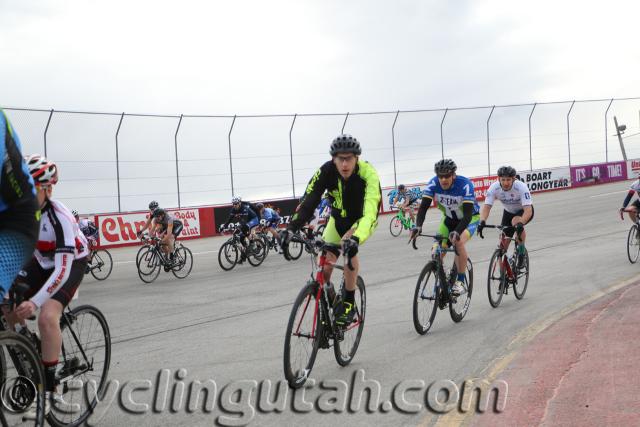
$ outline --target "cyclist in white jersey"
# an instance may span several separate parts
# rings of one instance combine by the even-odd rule
[[[620,209],[620,216],[623,220],[623,213],[629,204],[634,194],[637,194],[640,198],[640,179],[637,179],[632,183],[623,203],[623,205]],[[628,213],[630,219],[635,223],[637,219],[638,212],[640,212],[640,200],[635,200],[628,209],[630,209]]]
[[[518,267],[522,269],[524,261],[523,253],[524,254],[526,234],[523,226],[527,224],[533,219],[534,211],[531,194],[526,183],[516,179],[516,170],[510,166],[503,166],[498,169],[497,173],[499,180],[491,185],[487,192],[484,204],[481,210],[480,217],[480,223],[478,227],[478,234],[483,239],[482,232],[495,200],[500,200],[504,208],[501,225],[506,226],[512,226],[516,229],[507,230],[505,233],[508,237],[512,237],[515,231],[517,235],[516,240],[518,244]]]
[[[33,259],[27,264],[16,279],[16,283],[25,283],[29,290],[25,293],[26,300],[19,305],[14,312],[7,316],[12,327],[33,315],[39,308],[38,326],[41,338],[42,362],[45,369],[45,389],[50,397],[54,389],[55,374],[62,343],[60,320],[62,312],[76,292],[85,274],[89,251],[87,241],[69,209],[61,203],[51,199],[53,185],[57,184],[58,176],[57,166],[40,155],[32,155],[25,161],[36,186],[38,204],[42,212],[38,239]]]

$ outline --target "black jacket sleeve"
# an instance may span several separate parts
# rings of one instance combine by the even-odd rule
[[[319,203],[324,192],[328,185],[331,167],[334,167],[332,162],[327,162],[315,172],[309,183],[301,200],[287,228],[293,231],[299,230],[303,225],[311,219],[315,210]]]
[[[417,227],[421,227],[424,222],[427,211],[429,208],[433,200],[431,197],[423,196],[419,209],[417,216],[416,223]]]
[[[473,215],[474,203],[463,203],[462,210],[463,208],[463,217],[458,224],[455,230],[460,235],[467,227],[471,221]]]

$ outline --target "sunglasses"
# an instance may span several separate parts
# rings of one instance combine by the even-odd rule
[[[447,179],[451,178],[453,174],[449,173],[451,174],[448,174],[438,175],[438,178],[441,179]]]

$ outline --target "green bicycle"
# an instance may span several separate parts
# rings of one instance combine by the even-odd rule
[[[392,236],[397,237],[401,234],[403,230],[410,230],[414,225],[410,217],[409,216],[405,216],[404,212],[399,208],[397,214],[391,219],[390,224],[390,232]]]

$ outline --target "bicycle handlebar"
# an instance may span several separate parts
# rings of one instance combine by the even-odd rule
[[[424,234],[420,233],[413,238],[411,239],[413,248],[416,250],[418,249],[416,242],[417,241],[417,237],[430,237],[434,239],[440,244],[444,241],[446,241],[449,246],[450,244],[450,240],[449,242],[448,236],[443,236],[439,234],[432,235],[430,234]],[[453,251],[454,251],[456,255],[458,255],[457,250],[454,245],[453,247]]]

